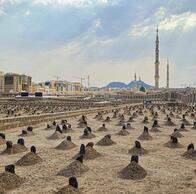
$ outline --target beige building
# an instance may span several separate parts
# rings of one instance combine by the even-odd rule
[[[29,92],[33,94],[34,93],[38,91],[38,89],[39,85],[33,82],[32,83],[30,89],[30,91]]]
[[[67,91],[76,92],[81,93],[79,92],[83,92],[83,85],[82,87],[81,83],[77,82],[68,82],[68,87]]]
[[[22,91],[22,80],[20,75],[18,74],[12,73],[8,73],[4,75],[4,91],[7,93],[17,93]]]
[[[4,77],[3,72],[0,71],[0,93],[4,92]]]
[[[32,82],[32,77],[22,74],[21,76],[22,88],[23,91],[31,92]]]
[[[84,88],[81,83],[77,82],[71,82],[60,80],[53,80],[39,83],[39,84],[32,83],[32,77],[22,74],[22,75],[14,73],[7,73],[3,75],[2,71],[1,73],[0,71],[0,92],[11,93],[18,93],[22,91],[26,91],[30,93],[41,92],[46,95],[68,95],[81,94],[84,90]]]
[[[83,86],[78,82],[71,82],[59,80],[50,80],[52,81],[48,81],[40,83],[39,83],[37,87],[37,91],[43,92],[46,95],[60,95],[73,94],[77,94],[82,92],[83,90]]]
[[[24,91],[31,92],[31,88],[32,86],[31,79],[33,79],[29,76],[16,74],[17,73],[8,73],[4,75],[4,92],[9,93],[18,93],[22,91]]]

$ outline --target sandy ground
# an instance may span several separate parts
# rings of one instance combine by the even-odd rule
[[[67,134],[72,136],[72,141],[79,146],[69,151],[64,151],[53,149],[63,140],[47,140],[47,137],[53,133],[53,130],[48,131],[44,130],[45,124],[34,127],[35,136],[24,138],[26,145],[30,150],[30,145],[35,145],[39,154],[44,162],[28,167],[16,167],[16,174],[26,179],[20,188],[7,192],[12,194],[19,193],[34,193],[39,194],[48,193],[54,193],[57,189],[67,185],[68,179],[60,176],[56,176],[57,172],[68,165],[72,161],[72,157],[78,152],[81,143],[85,144],[91,141],[95,143],[101,139],[105,135],[110,133],[113,139],[117,144],[109,147],[95,146],[95,149],[102,154],[102,157],[92,160],[83,161],[90,170],[78,178],[79,187],[84,194],[159,194],[196,194],[196,161],[183,159],[181,156],[186,150],[187,145],[192,142],[196,144],[196,131],[188,127],[189,131],[181,133],[186,137],[179,138],[179,141],[185,148],[171,149],[163,146],[169,140],[169,136],[175,127],[168,127],[164,126],[164,122],[165,115],[159,113],[159,121],[161,133],[154,133],[150,132],[153,138],[151,141],[140,141],[143,147],[150,152],[140,158],[139,164],[147,171],[147,175],[145,179],[137,181],[129,180],[125,180],[118,178],[118,172],[123,168],[129,164],[131,156],[128,154],[128,150],[133,146],[136,139],[143,131],[144,124],[140,124],[145,116],[138,116],[132,124],[135,129],[130,130],[129,136],[119,136],[115,134],[121,129],[121,126],[116,126],[119,120],[115,118],[110,123],[106,123],[106,127],[110,130],[107,132],[97,132],[97,129],[102,125],[102,121],[98,121],[92,118],[96,115],[88,116],[89,125],[92,129],[96,137],[89,140],[80,139],[79,137],[84,130],[77,128],[77,122],[78,118],[74,118],[68,120],[72,125],[74,132]],[[0,172],[4,172],[4,166],[15,162],[22,157],[24,153],[7,156],[0,155]],[[6,138],[16,143],[21,130],[17,129],[6,131]],[[150,128],[152,124],[151,118],[148,113],[144,115],[149,116],[150,123],[146,125]],[[180,119],[172,119],[176,124],[180,125]],[[0,151],[4,150],[5,146],[0,146]],[[187,118],[192,124],[193,120],[188,117]],[[128,114],[125,119],[129,119]]]

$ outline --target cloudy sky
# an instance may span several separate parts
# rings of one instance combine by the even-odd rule
[[[133,80],[135,71],[146,83],[154,84],[154,56],[156,29],[157,24],[159,25],[160,39],[160,85],[165,87],[166,81],[166,63],[168,56],[170,60],[171,84],[172,87],[179,87],[185,84],[196,84],[196,4],[195,0],[0,0],[0,71],[24,73],[31,75],[36,82],[51,79],[55,79],[56,75],[65,80],[78,81],[77,77],[90,75],[91,85],[96,86],[102,86],[111,81],[120,81],[128,83]]]

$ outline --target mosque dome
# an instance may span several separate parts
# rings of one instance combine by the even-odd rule
[[[146,92],[146,90],[144,86],[141,86],[139,90],[141,92]]]

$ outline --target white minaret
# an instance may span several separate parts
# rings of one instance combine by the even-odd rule
[[[157,28],[156,42],[155,57],[155,89],[158,89],[159,87],[159,63],[160,65],[159,60],[159,40],[158,29],[158,25]]]
[[[135,72],[134,78],[134,82],[135,86],[134,85],[136,91],[137,89],[137,77]]]
[[[138,89],[140,90],[141,86],[141,77],[139,77]]]
[[[167,59],[167,84],[166,88],[169,89],[169,59]]]

